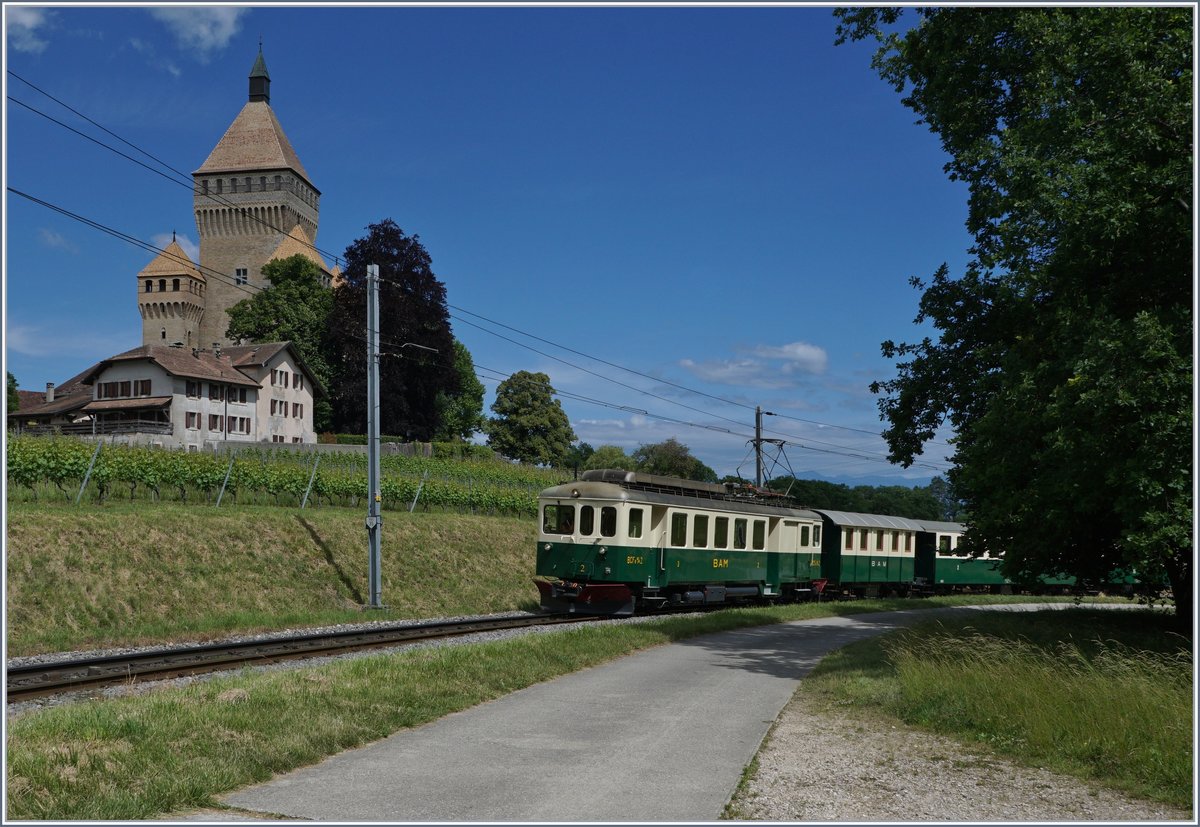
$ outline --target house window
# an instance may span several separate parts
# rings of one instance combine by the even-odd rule
[[[135,380],[134,383],[133,396],[150,396],[151,392],[151,380],[147,379],[142,380]]]
[[[244,285],[248,283],[248,268],[235,268],[235,284],[240,285]]]
[[[243,387],[243,388],[230,389],[230,402],[247,403],[247,389]]]
[[[292,416],[295,418],[302,418],[302,406],[298,403],[292,403]]]
[[[291,441],[294,443],[301,443],[302,441],[302,437],[293,437]]]
[[[209,398],[214,401],[225,401],[225,386],[216,384],[210,383],[209,388]]]
[[[167,339],[166,338],[166,332],[165,328],[162,328],[160,332],[160,338],[163,340]]]
[[[289,387],[289,375],[287,371],[280,370],[280,376],[282,385],[285,389]]]
[[[231,193],[237,193],[237,178],[230,178]]]
[[[267,191],[267,176],[260,176],[260,191]]]
[[[216,179],[216,190],[219,195],[223,192],[223,179]]]
[[[294,388],[298,390],[302,388],[302,377],[300,373],[292,373],[292,383]]]
[[[201,394],[201,383],[197,381],[186,381],[186,396],[190,398],[199,398]]]
[[[274,175],[274,189],[277,191],[281,190],[282,186],[282,179],[281,175]]]
[[[197,430],[199,427],[199,423],[200,413],[190,411],[186,413],[186,428],[192,430]]]
[[[223,419],[220,415],[214,414],[209,414],[208,430],[219,432],[222,430]]]
[[[277,375],[278,371],[275,369],[271,369],[271,385],[274,386],[277,384]]]
[[[122,397],[128,397],[132,396],[132,382],[128,380],[119,382],[119,395]]]
[[[202,191],[204,195],[207,195],[209,190],[209,183],[208,179],[203,179],[202,184]]]

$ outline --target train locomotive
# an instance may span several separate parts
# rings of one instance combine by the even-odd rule
[[[586,470],[579,480],[548,488],[540,494],[535,574],[543,611],[620,616],[671,607],[796,601],[826,595],[865,597],[927,594],[957,589],[1007,591],[1011,585],[998,571],[999,559],[956,554],[963,524],[796,507],[785,498],[745,486],[714,484],[619,470]]]

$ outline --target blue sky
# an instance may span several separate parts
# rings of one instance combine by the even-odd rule
[[[835,45],[831,7],[615,8],[425,7],[5,7],[6,68],[184,173],[198,168],[242,107],[260,36],[271,77],[271,104],[322,198],[318,246],[330,258],[384,217],[421,238],[447,291],[455,334],[471,351],[492,401],[498,378],[519,370],[548,372],[579,439],[626,449],[675,437],[720,473],[755,474],[749,447],[756,405],[778,415],[765,418],[766,437],[785,440],[786,472],[844,482],[921,484],[946,468],[944,444],[930,446],[927,466],[889,466],[870,381],[892,377],[895,367],[879,354],[882,340],[912,341],[930,333],[913,325],[918,295],[907,279],[930,276],[943,261],[960,273],[967,257],[966,188],[946,180],[940,143],[871,69],[869,44]],[[6,191],[5,211],[5,359],[23,389],[40,390],[140,341],[136,275],[153,255]],[[174,231],[189,251],[198,241],[188,188],[142,168],[9,101],[6,105],[5,185],[161,247]],[[7,73],[6,94],[145,160]]]

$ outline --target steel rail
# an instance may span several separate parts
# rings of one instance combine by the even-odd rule
[[[306,633],[253,641],[224,642],[147,650],[126,654],[81,657],[52,663],[34,663],[6,667],[6,695],[9,702],[104,686],[200,674],[305,657],[321,656],[474,633],[603,619],[592,616],[558,614],[386,626],[346,631]]]

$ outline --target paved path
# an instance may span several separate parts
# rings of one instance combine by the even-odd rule
[[[796,689],[798,681],[826,654],[849,643],[906,625],[930,614],[923,612],[869,614],[789,623],[701,637],[653,649],[528,688],[468,710],[225,796],[223,803],[250,811],[304,819],[350,821],[709,821],[717,819],[768,730]]]

